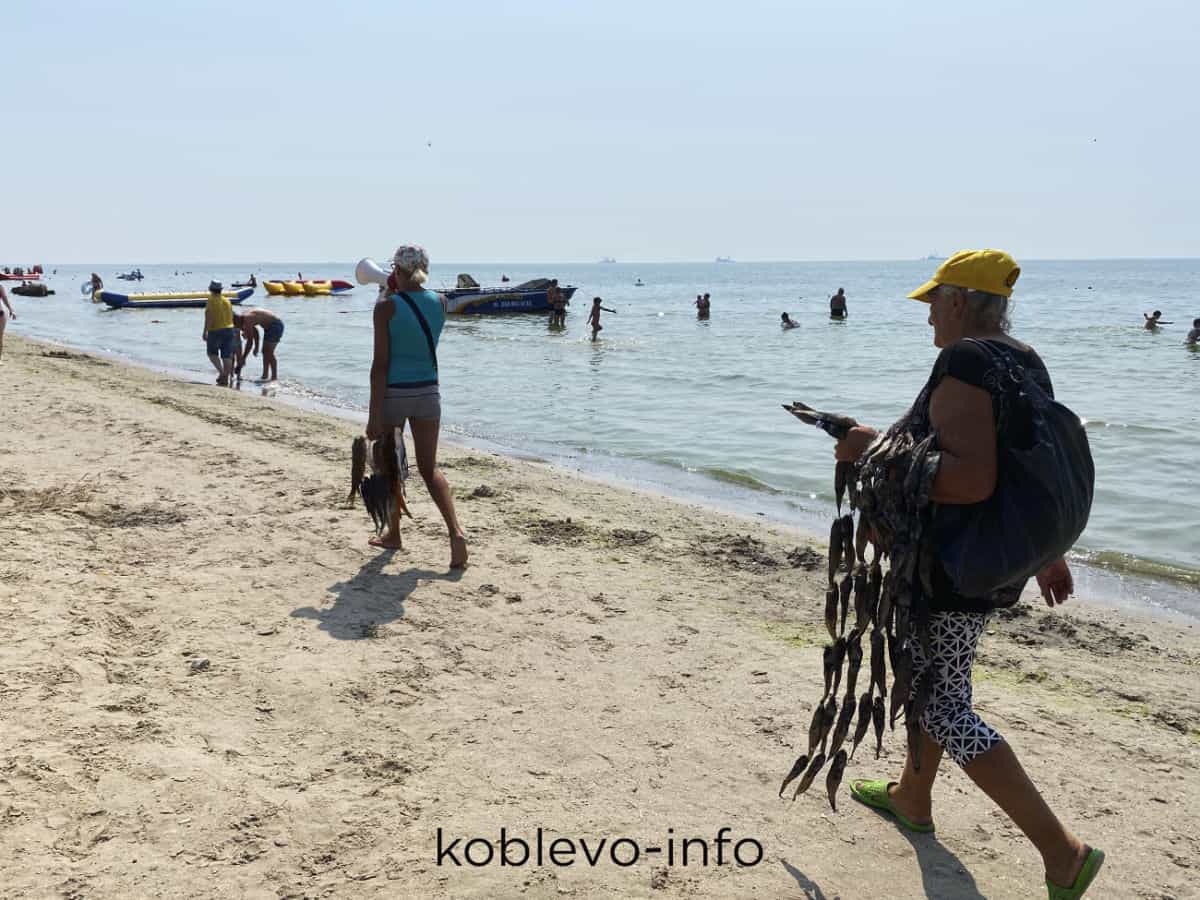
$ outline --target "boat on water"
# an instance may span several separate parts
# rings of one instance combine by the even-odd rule
[[[94,299],[105,303],[112,308],[145,308],[156,309],[179,308],[204,308],[209,295],[207,291],[160,293],[124,294],[103,290],[95,294]],[[239,305],[254,293],[253,288],[245,288],[237,291],[226,291],[222,293],[233,305]]]
[[[11,290],[12,294],[27,297],[43,297],[56,294],[54,290],[50,289],[43,283],[23,282],[15,286]]]
[[[552,280],[544,278],[531,280],[514,286],[494,287],[483,287],[469,274],[459,274],[456,288],[442,292],[446,298],[448,313],[460,315],[498,313],[540,312],[549,310],[548,293]],[[559,289],[563,298],[569,300],[577,290],[576,286],[560,285]]]
[[[42,273],[39,267],[34,270],[29,272],[25,272],[19,269],[9,272],[0,272],[0,281],[32,281],[41,279]]]
[[[305,280],[272,280],[262,282],[263,286],[269,295],[281,296],[315,296],[320,295],[339,294],[352,290],[354,286],[350,282],[342,280],[330,280],[309,279]]]
[[[733,263],[735,262],[732,258],[726,257],[719,257],[715,258],[715,263]]]
[[[122,273],[117,275],[118,280],[135,281],[140,281],[145,279],[139,268],[128,273]]]
[[[614,264],[617,262],[615,258],[607,256],[600,259],[599,262],[601,264]]]

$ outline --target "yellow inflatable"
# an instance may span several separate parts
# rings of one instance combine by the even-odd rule
[[[302,282],[292,281],[283,281],[283,290],[286,295],[300,295],[304,294],[304,288]]]
[[[332,283],[329,281],[306,281],[303,284],[304,293],[308,296],[326,295],[332,293]]]
[[[282,295],[284,292],[284,286],[282,282],[276,281],[265,281],[263,285],[269,295]]]

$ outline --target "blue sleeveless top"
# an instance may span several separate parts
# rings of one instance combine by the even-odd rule
[[[392,294],[388,297],[394,304],[394,312],[388,326],[389,346],[388,385],[396,387],[413,387],[437,384],[437,374],[426,337],[417,318],[409,306],[399,294]],[[425,316],[436,347],[445,322],[446,314],[438,295],[432,291],[422,290],[406,292]]]

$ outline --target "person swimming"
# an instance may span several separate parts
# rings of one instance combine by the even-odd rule
[[[791,319],[786,311],[781,314],[781,328],[785,330],[791,329],[799,326],[799,323]]]
[[[1189,346],[1196,346],[1200,341],[1200,317],[1193,320],[1193,327],[1188,333],[1185,339],[1185,343]]]
[[[1162,312],[1156,309],[1152,315],[1143,314],[1145,321],[1144,328],[1148,330],[1156,330],[1159,326],[1173,324],[1173,322],[1165,321],[1161,319]]]

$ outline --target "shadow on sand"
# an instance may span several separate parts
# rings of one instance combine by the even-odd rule
[[[459,581],[463,571],[436,571],[414,568],[398,573],[384,573],[383,569],[393,558],[395,551],[385,550],[370,560],[349,580],[332,585],[328,590],[337,595],[332,606],[323,608],[304,607],[294,610],[290,615],[295,618],[313,619],[319,622],[319,629],[340,640],[355,640],[373,637],[377,627],[400,619],[404,614],[404,602],[422,580]]]
[[[921,873],[925,896],[931,900],[944,900],[951,897],[957,900],[986,900],[978,890],[973,877],[959,858],[932,835],[913,833],[896,825],[897,830],[913,847]],[[841,900],[841,895],[827,895],[820,886],[785,860],[781,860],[783,866],[800,887],[806,900]],[[873,811],[878,815],[887,817],[883,812]]]

